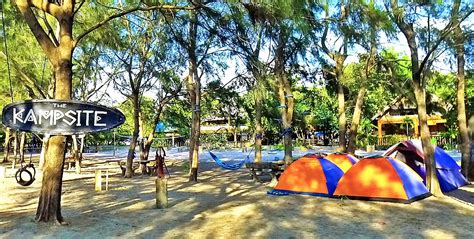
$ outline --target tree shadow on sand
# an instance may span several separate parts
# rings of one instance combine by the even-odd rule
[[[130,179],[112,176],[109,191],[95,192],[93,178],[64,181],[63,204],[63,215],[70,226],[62,227],[33,223],[32,219],[35,212],[36,200],[23,201],[23,208],[8,208],[8,212],[0,211],[0,234],[5,237],[34,236],[75,238],[92,237],[174,238],[191,237],[229,237],[233,238],[254,237],[278,238],[351,237],[384,237],[388,236],[418,238],[436,235],[463,238],[473,237],[469,229],[474,226],[474,222],[468,219],[474,215],[474,209],[449,198],[429,198],[409,204],[346,200],[297,195],[282,197],[270,196],[265,193],[271,189],[264,184],[252,182],[247,170],[225,171],[208,164],[202,167],[199,183],[188,184],[186,172],[178,168],[173,168],[173,173],[169,181],[169,191],[170,209],[155,209],[154,177],[141,176]]]

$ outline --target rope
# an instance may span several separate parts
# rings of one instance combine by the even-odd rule
[[[289,136],[287,135],[291,136],[292,134],[292,129],[290,128],[285,128],[287,129],[283,129],[281,133],[282,136]]]
[[[43,82],[45,71],[47,59],[47,57],[45,57],[43,62],[42,71],[41,82]]]
[[[10,91],[11,101],[13,104],[14,100],[13,89],[11,78],[10,67],[10,63],[8,50],[7,41],[7,34],[5,26],[4,12],[5,10],[3,2],[3,0],[1,0],[1,5],[2,11],[1,15],[2,21],[2,27],[4,38],[5,56],[6,54],[7,68],[8,76]]]

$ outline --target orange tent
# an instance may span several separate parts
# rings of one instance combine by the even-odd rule
[[[332,196],[339,180],[344,173],[342,169],[337,166],[336,164],[329,160],[317,155],[306,155],[291,164],[281,175],[278,183],[273,190],[269,192],[269,194],[276,195],[301,194],[307,194],[319,196]]]
[[[329,160],[335,164],[345,172],[350,169],[353,165],[359,161],[357,158],[349,154],[341,153],[333,153],[323,157]]]
[[[386,201],[392,201],[409,203],[416,200],[422,199],[430,195],[421,178],[414,171],[401,161],[386,157],[379,157],[375,158],[367,158],[360,161],[347,171],[341,179],[334,193],[334,196],[346,196],[355,199],[362,199]]]

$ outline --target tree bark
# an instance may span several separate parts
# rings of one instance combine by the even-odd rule
[[[45,157],[47,149],[48,143],[50,136],[51,135],[45,134],[43,137],[42,141],[42,145],[40,154],[39,163],[39,168],[42,169],[43,169],[45,161]]]
[[[81,157],[79,157],[79,149],[78,144],[77,135],[72,135],[72,155],[74,159],[75,163],[75,170],[76,174],[80,174],[81,172]]]
[[[134,129],[133,133],[132,138],[128,152],[126,165],[126,169],[124,177],[127,178],[131,178],[133,175],[133,160],[135,157],[135,148],[137,144],[137,141],[139,133],[139,113],[140,109],[139,102],[139,94],[138,90],[134,90],[132,93],[132,103],[134,110],[133,118],[134,122]]]
[[[6,128],[5,131],[5,137],[4,148],[3,163],[9,162],[9,151],[11,139],[11,130],[10,128]]]
[[[141,148],[140,155],[140,159],[143,160],[147,160],[149,155],[149,154],[153,141],[156,130],[156,127],[152,127],[151,131],[146,139],[147,140],[142,141],[140,148]],[[155,116],[153,124],[154,125],[156,126],[159,123],[160,118],[163,108],[164,107],[160,106],[155,114]]]
[[[61,196],[62,180],[65,151],[65,136],[52,136],[49,141],[48,149],[46,155],[47,160],[46,161],[43,170],[43,181],[35,220],[38,222],[43,221],[43,222],[54,221],[58,223],[63,223],[63,218],[61,212]]]
[[[344,87],[342,83],[343,79],[343,64],[345,60],[345,56],[337,55],[336,60],[336,73],[337,87],[338,109],[339,138],[338,149],[339,152],[346,152],[346,125],[345,104]]]
[[[85,135],[83,135],[79,138],[81,139],[81,143],[79,149],[79,153],[78,158],[79,156],[79,161],[82,162],[84,149],[85,144],[84,146],[85,140],[84,142]]]
[[[24,163],[25,162],[25,158],[24,149],[26,137],[26,132],[22,132],[21,135],[19,147],[19,158],[20,163]]]
[[[187,88],[191,103],[192,113],[192,120],[190,138],[190,146],[189,157],[190,163],[189,182],[197,182],[199,161],[200,118],[201,116],[200,102],[201,92],[200,80],[197,73],[197,59],[196,52],[197,30],[198,25],[197,24],[197,13],[192,12],[191,19],[189,27],[189,31],[190,43],[188,47],[189,64],[188,69]]]
[[[194,79],[195,84],[194,88],[195,94],[195,107],[192,125],[192,132],[193,130],[192,139],[194,145],[193,150],[189,152],[192,155],[191,160],[191,165],[189,181],[192,182],[197,182],[198,171],[199,161],[200,137],[201,112],[200,109],[200,100],[201,94],[200,87],[201,89],[200,83],[200,79],[195,75]]]
[[[365,63],[364,71],[362,79],[358,93],[354,110],[351,126],[349,133],[349,139],[347,153],[354,154],[356,149],[357,135],[358,129],[360,122],[362,112],[362,108],[364,103],[366,90],[368,81],[370,76],[370,72],[373,64],[373,59],[375,56],[375,50],[376,48],[375,43],[375,39],[372,39],[370,52]]]
[[[338,147],[337,151],[342,152],[346,152],[346,130],[347,132],[346,126],[345,103],[344,93],[343,78],[343,73],[344,61],[346,60],[347,56],[348,39],[347,38],[346,33],[342,32],[342,36],[343,42],[341,47],[339,51],[335,51],[331,52],[327,47],[326,42],[329,29],[329,1],[325,1],[325,15],[326,21],[325,26],[321,40],[322,50],[330,57],[336,62],[334,75],[336,79],[337,85],[338,111],[338,123],[339,127],[338,131],[339,137]],[[343,27],[347,23],[347,19],[350,11],[349,2],[343,2],[339,5],[340,9],[340,13],[339,17],[338,22],[339,27]]]
[[[426,102],[426,93],[425,89],[420,87],[418,84],[414,84],[415,94],[417,104],[418,114],[420,129],[420,133],[424,156],[425,157],[426,177],[426,183],[428,188],[433,195],[442,195],[438,179],[436,173],[436,167],[434,159],[434,148],[431,144],[431,136],[428,125],[427,121]]]
[[[14,169],[16,166],[18,155],[19,147],[19,143],[18,134],[19,134],[16,130],[13,134],[13,154],[14,158],[13,167]]]
[[[426,95],[425,82],[422,77],[424,71],[424,65],[420,64],[418,56],[418,48],[416,40],[416,34],[412,23],[406,23],[403,11],[400,11],[397,0],[391,0],[391,6],[393,14],[394,14],[393,19],[406,38],[410,52],[412,79],[412,84],[416,100],[422,145],[425,158],[424,161],[426,169],[426,185],[431,193],[436,196],[442,194],[436,172],[434,157],[434,149],[430,141],[431,136],[427,122],[426,101]],[[426,60],[429,55],[427,55],[422,62]]]
[[[461,166],[463,175],[467,178],[469,178],[469,171],[471,160],[471,144],[468,131],[465,104],[465,57],[464,38],[463,33],[460,26],[458,25],[454,30],[455,56],[457,60],[457,93],[456,97],[457,109],[457,121],[460,135],[461,143],[461,151],[462,155]],[[459,10],[460,0],[454,1],[457,3],[453,9],[453,22],[457,25],[459,21],[457,19]]]
[[[352,154],[354,154],[356,149],[357,134],[361,116],[363,103],[364,103],[364,98],[366,90],[366,86],[365,81],[366,83],[367,79],[364,79],[360,86],[357,97],[355,106],[352,120],[351,127],[349,131],[349,140],[348,144],[347,153]]]
[[[262,161],[262,149],[263,129],[261,120],[262,116],[262,93],[260,89],[257,89],[257,91],[255,94],[255,109],[256,113],[255,118],[255,157],[254,162],[257,163],[261,163]],[[262,84],[259,82],[257,82],[257,84]]]
[[[35,220],[38,222],[48,222],[52,220],[60,224],[64,223],[64,222],[61,212],[61,199],[62,181],[66,143],[66,136],[51,136],[48,143],[43,171],[43,181]],[[56,86],[55,99],[69,100],[71,96],[72,78],[72,45],[65,44],[65,47],[59,50],[62,54],[57,64],[53,64],[56,78]],[[61,32],[68,26],[72,28],[72,17],[68,23],[61,23],[67,25],[61,27]],[[69,40],[64,38],[63,42]]]
[[[281,111],[281,117],[282,121],[284,149],[285,149],[284,160],[287,167],[293,162],[292,153],[292,125],[294,106],[294,102],[291,87],[291,83],[288,79],[284,67],[284,63],[286,39],[285,32],[281,30],[278,45],[276,52],[275,71],[278,82],[278,94],[280,103]]]

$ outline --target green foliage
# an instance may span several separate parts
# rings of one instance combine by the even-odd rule
[[[382,145],[378,145],[378,149],[385,149],[393,145],[402,141],[407,140],[407,136],[405,135],[384,135],[382,140],[383,144]]]
[[[227,135],[225,134],[204,134],[206,135],[201,135],[201,145],[202,145],[209,149],[221,149],[226,147],[227,145]]]
[[[171,127],[177,128],[179,134],[185,136],[189,135],[191,126],[191,122],[192,114],[189,102],[185,99],[179,98],[175,98],[168,107],[165,108],[161,117],[163,122]]]

